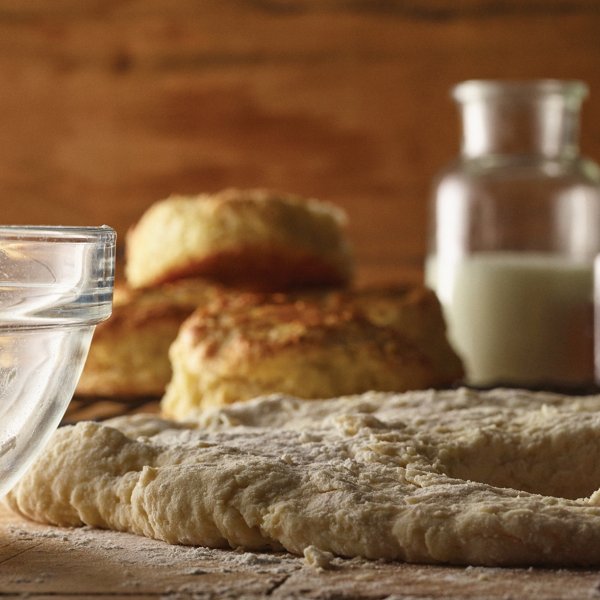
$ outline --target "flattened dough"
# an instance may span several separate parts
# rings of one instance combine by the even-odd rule
[[[600,397],[574,398],[501,390],[485,393],[462,391],[374,394],[312,402],[282,396],[260,399],[208,413],[200,424],[167,422],[150,416],[122,417],[103,424],[87,422],[58,430],[46,451],[7,498],[12,508],[37,521],[66,526],[88,525],[131,532],[175,543],[253,549],[282,549],[301,555],[309,545],[338,556],[395,559],[413,562],[485,565],[538,565],[575,566],[600,565],[600,492],[600,404]]]

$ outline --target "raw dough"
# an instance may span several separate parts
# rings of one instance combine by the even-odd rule
[[[88,525],[132,532],[174,543],[253,549],[286,549],[300,556],[309,545],[338,556],[394,559],[415,562],[485,565],[544,565],[567,566],[600,565],[600,492],[600,419],[600,397],[574,398],[501,390],[484,393],[462,391],[420,392],[394,395],[371,393],[355,397],[309,402],[283,397],[259,399],[207,414],[200,425],[167,422],[150,416],[123,417],[106,424],[86,422],[57,431],[47,450],[7,498],[13,508],[34,520],[66,526]]]

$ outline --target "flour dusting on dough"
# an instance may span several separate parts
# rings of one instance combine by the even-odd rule
[[[281,396],[260,399],[204,415],[201,423],[174,423],[151,416],[122,417],[105,423],[82,423],[58,430],[43,455],[7,498],[12,508],[33,520],[65,526],[90,526],[131,532],[175,544],[254,550],[287,550],[301,557],[310,546],[335,556],[419,562],[501,566],[511,565],[600,566],[600,397],[576,398],[503,390],[482,393],[458,390],[399,394],[375,394],[309,402]]]

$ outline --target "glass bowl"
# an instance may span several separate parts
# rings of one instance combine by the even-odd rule
[[[66,227],[0,226],[0,496],[7,492],[24,472],[57,427],[72,397],[86,358],[95,325],[111,315],[116,233],[110,227]]]

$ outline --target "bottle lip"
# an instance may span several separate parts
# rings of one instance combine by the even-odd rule
[[[550,95],[559,95],[579,103],[588,96],[589,88],[585,82],[578,80],[541,79],[527,80],[478,80],[474,79],[461,82],[452,88],[451,95],[454,100],[459,103],[490,99],[501,96],[512,100],[523,99],[529,99],[533,96]]]

